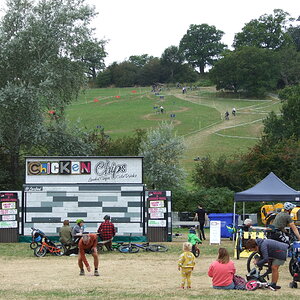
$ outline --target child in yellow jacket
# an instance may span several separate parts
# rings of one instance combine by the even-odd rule
[[[184,251],[180,256],[178,263],[178,268],[179,272],[181,270],[182,279],[180,288],[184,289],[185,283],[186,281],[187,283],[187,288],[191,288],[191,275],[195,265],[195,257],[191,251],[192,249],[192,244],[187,242],[186,241],[183,245],[183,251]]]

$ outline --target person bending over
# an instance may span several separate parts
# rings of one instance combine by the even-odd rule
[[[80,275],[85,275],[83,263],[84,263],[86,267],[88,272],[90,272],[91,268],[86,258],[85,251],[91,251],[91,253],[94,259],[94,274],[95,276],[99,276],[98,267],[99,263],[97,249],[98,238],[96,234],[83,234],[78,244],[79,252],[78,261],[78,265],[80,269]]]
[[[280,289],[281,287],[277,285],[279,277],[279,267],[285,263],[287,256],[287,251],[288,245],[285,243],[270,239],[262,239],[258,238],[256,239],[249,239],[246,243],[245,248],[251,251],[255,251],[259,253],[260,257],[253,263],[260,267],[261,267],[271,259],[272,259],[272,263],[271,267],[272,273],[272,281],[270,285],[275,289]]]

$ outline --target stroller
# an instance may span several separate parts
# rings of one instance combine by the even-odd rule
[[[32,240],[30,244],[30,248],[33,250],[39,246],[42,242],[43,238],[47,237],[46,236],[41,230],[33,228],[31,228],[32,232],[31,231]]]
[[[290,288],[297,288],[298,286],[297,282],[300,282],[300,242],[298,241],[294,241],[292,245],[292,256],[289,265],[289,269],[291,274],[293,278],[293,281],[289,283]]]
[[[46,236],[44,232],[38,229],[32,228],[31,227],[32,232],[31,234],[32,238],[32,242],[30,243],[30,247],[33,251],[35,249],[43,243],[43,241],[47,243],[47,244],[51,246],[55,246],[55,244]]]

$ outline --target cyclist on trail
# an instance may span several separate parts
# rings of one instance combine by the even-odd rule
[[[225,120],[229,120],[229,112],[227,110],[225,113]]]
[[[271,234],[270,238],[284,242],[289,243],[289,238],[286,231],[285,227],[290,227],[299,241],[300,241],[300,235],[298,229],[295,224],[290,215],[292,209],[297,206],[289,202],[285,202],[284,205],[284,210],[276,215],[276,216],[271,226],[275,228],[275,232]]]
[[[287,258],[287,253],[288,245],[285,243],[277,241],[270,239],[262,239],[258,238],[256,239],[249,239],[246,243],[245,248],[251,251],[255,251],[259,253],[260,257],[257,261],[253,262],[259,267],[262,267],[266,262],[267,264],[271,258],[272,262],[271,268],[272,272],[272,281],[270,285],[275,289],[280,289],[281,287],[276,285],[279,277],[279,267],[284,264]]]

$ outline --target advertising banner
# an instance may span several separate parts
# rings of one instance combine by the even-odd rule
[[[82,158],[74,157],[60,157],[56,158],[48,157],[39,157],[35,158],[26,158],[26,184],[49,184],[62,183],[66,184],[79,183],[95,184],[104,183],[116,183],[120,184],[125,183],[142,183],[142,157],[86,157]]]

